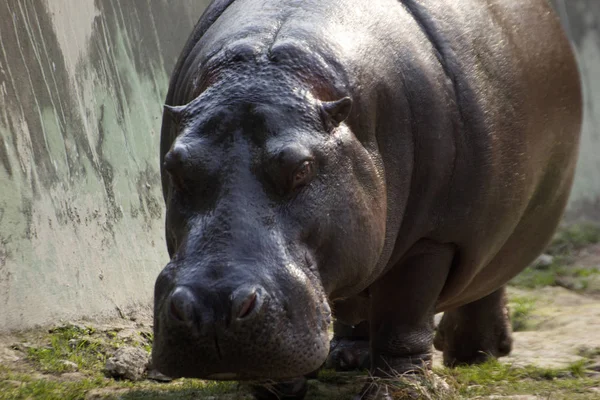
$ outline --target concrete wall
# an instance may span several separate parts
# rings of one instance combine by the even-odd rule
[[[151,302],[154,279],[166,261],[166,249],[163,238],[163,204],[159,181],[158,150],[162,106],[171,70],[184,43],[208,1],[190,0],[1,0],[0,5],[0,330],[15,329],[86,315],[116,314],[116,310]]]
[[[150,305],[155,277],[166,261],[166,250],[163,239],[163,207],[158,174],[158,148],[161,110],[170,72],[184,42],[208,1],[190,0],[0,0],[0,330],[19,329],[87,315],[117,315],[115,310]],[[554,0],[555,4],[576,46],[583,75],[586,110],[582,151],[569,214],[571,218],[584,215],[600,219],[600,137],[598,125],[600,118],[600,0]]]
[[[580,153],[576,176],[567,214],[567,220],[584,219],[591,219],[600,222],[600,0],[552,0],[573,43],[577,54],[582,78],[582,84],[584,91],[584,120]]]

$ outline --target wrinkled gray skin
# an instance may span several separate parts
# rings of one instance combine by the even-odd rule
[[[330,306],[336,319],[335,339],[330,361],[342,368],[358,367],[370,352],[370,367],[374,375],[387,375],[391,368],[401,373],[430,363],[434,312],[447,311],[435,341],[447,365],[478,362],[510,352],[511,340],[502,286],[537,256],[556,228],[567,199],[576,161],[581,115],[581,96],[576,65],[569,44],[546,0],[478,0],[217,0],[208,7],[183,51],[171,79],[161,134],[162,182],[167,209],[166,234],[171,261],[156,280],[153,365],[167,375],[219,379],[288,379],[300,377],[320,367],[329,355]],[[301,398],[304,391],[301,379],[282,388]]]

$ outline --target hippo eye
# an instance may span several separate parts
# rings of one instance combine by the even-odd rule
[[[314,177],[315,169],[313,161],[307,160],[302,163],[294,172],[292,177],[291,186],[292,190],[305,185],[310,182],[310,180]]]
[[[185,147],[177,143],[173,145],[172,149],[167,152],[164,157],[163,166],[164,171],[169,175],[172,184],[176,187],[180,189],[184,186],[183,173],[183,167],[185,162],[187,158],[187,151]]]

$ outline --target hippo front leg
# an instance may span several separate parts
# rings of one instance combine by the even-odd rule
[[[346,371],[368,369],[370,364],[369,347],[369,327],[368,320],[370,305],[370,294],[366,291],[355,296],[342,300],[338,300],[333,303],[333,312],[335,317],[335,321],[333,325],[334,335],[331,344],[330,354],[325,364],[325,368],[330,368],[339,371]]]
[[[434,333],[434,325],[433,318],[438,297],[444,285],[455,254],[455,249],[453,245],[439,243],[428,240],[422,240],[415,245],[400,262],[385,275],[371,286],[370,338],[371,356],[371,374],[376,377],[389,378],[410,372],[431,368],[432,348]],[[382,393],[387,393],[387,386],[383,385],[367,385],[361,395],[363,399],[385,399],[390,397]]]
[[[482,363],[493,357],[500,357],[508,355],[512,349],[511,324],[508,313],[506,293],[504,286],[487,296],[453,310],[446,311],[438,327],[438,331],[434,341],[435,348],[443,352],[444,364],[449,367],[464,364],[468,365]]]
[[[331,342],[331,351],[325,364],[325,368],[334,369],[337,371],[348,371],[368,369],[370,365],[369,342],[369,325],[367,321],[363,321],[356,325],[348,325],[336,320],[334,324],[334,336]]]

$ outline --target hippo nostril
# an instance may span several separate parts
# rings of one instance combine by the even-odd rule
[[[171,294],[169,309],[172,316],[176,319],[183,322],[188,322],[193,320],[195,313],[196,300],[192,292],[187,287],[177,287]]]
[[[232,312],[234,318],[240,320],[248,317],[256,313],[261,307],[265,293],[263,288],[259,286],[253,286],[251,287],[243,287],[236,290],[232,295],[232,305],[233,309]]]
[[[240,318],[240,319],[245,317],[251,312],[255,305],[256,301],[256,293],[254,292],[255,293],[251,293],[249,297],[244,301],[239,312],[238,318]]]
[[[170,306],[170,311],[173,316],[177,319],[179,320],[183,320],[186,318],[185,317],[182,311],[177,307],[173,301],[171,301]]]

